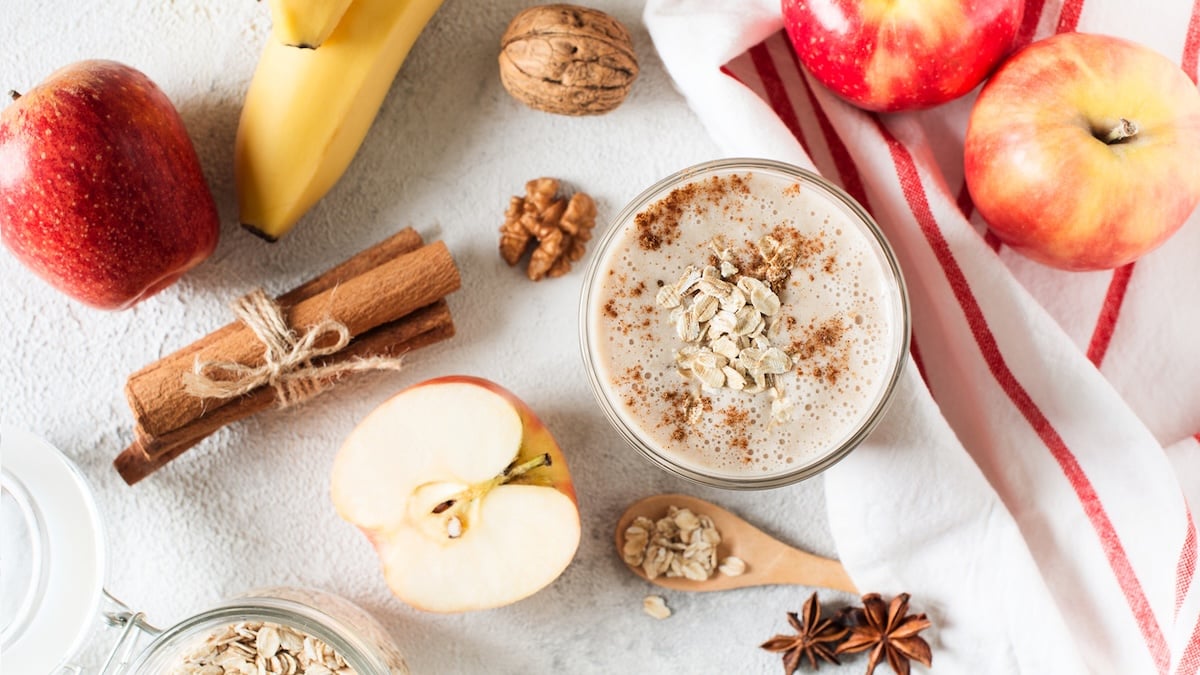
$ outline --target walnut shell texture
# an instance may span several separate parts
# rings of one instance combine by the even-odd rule
[[[606,113],[622,103],[638,74],[638,67],[629,32],[621,23],[603,12],[588,8],[564,4],[554,4],[527,8],[514,17],[502,38],[499,59],[501,81],[510,94],[530,107],[552,113],[568,115],[590,115]]]

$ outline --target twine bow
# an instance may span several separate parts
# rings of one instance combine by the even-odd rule
[[[228,399],[247,394],[262,386],[270,386],[275,389],[278,406],[284,408],[301,402],[318,394],[339,377],[350,372],[401,368],[401,358],[379,356],[314,365],[311,360],[337,353],[348,345],[352,337],[348,328],[338,321],[328,318],[312,326],[299,337],[287,326],[280,307],[259,288],[233,302],[231,306],[238,318],[249,327],[264,346],[263,365],[255,367],[236,362],[202,361],[197,357],[193,371],[184,375],[184,388],[190,395],[202,398]]]

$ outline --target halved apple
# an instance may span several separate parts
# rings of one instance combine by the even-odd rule
[[[552,435],[524,402],[492,381],[466,376],[452,376],[425,381],[401,392],[370,413],[349,435],[335,458],[332,473],[332,500],[339,514],[365,532],[381,559],[385,579],[395,596],[416,608],[439,612],[456,612],[500,607],[529,596],[554,581],[572,561],[580,540],[580,521],[576,497],[566,462]]]

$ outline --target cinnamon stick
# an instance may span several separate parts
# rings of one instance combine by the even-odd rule
[[[461,281],[456,267],[444,243],[436,242],[386,261],[333,287],[299,301],[286,312],[289,326],[300,332],[328,317],[345,325],[352,336],[359,336],[367,331],[400,318],[419,308],[430,304],[460,287]],[[239,322],[226,327],[170,355],[131,375],[126,385],[126,395],[140,430],[148,437],[163,436],[227,405],[235,399],[198,399],[185,392],[181,385],[183,374],[192,370],[195,361],[218,362],[232,361],[255,367],[263,363],[263,347],[251,330]]]
[[[222,427],[273,406],[275,402],[274,391],[267,386],[238,399],[170,433],[155,438],[141,435],[114,460],[114,467],[129,486],[133,485],[168,463]],[[397,320],[371,330],[356,338],[343,350],[322,360],[321,363],[382,355],[397,356],[451,337],[456,332],[446,300],[438,301]],[[331,380],[321,384],[332,384]]]
[[[412,228],[404,228],[395,234],[366,249],[362,250],[345,261],[326,271],[319,276],[277,297],[275,301],[282,306],[288,307],[330,289],[352,278],[360,275],[402,254],[414,251],[424,245],[421,235]]]
[[[410,227],[401,230],[389,237],[357,253],[341,263],[327,270],[320,275],[277,297],[276,302],[282,307],[288,307],[330,289],[347,280],[368,271],[386,261],[408,252],[414,251],[424,245],[421,235]],[[177,355],[194,354],[210,342],[222,338],[237,328],[236,322],[225,326],[206,337],[178,351]],[[142,448],[159,447],[139,424],[134,427]],[[186,425],[180,429],[169,432],[167,438],[187,429]],[[175,442],[167,440],[162,442]]]
[[[421,235],[410,226],[357,253],[324,273],[277,297],[276,302],[282,307],[288,307],[330,289],[383,263],[402,254],[414,251],[424,245]],[[239,322],[233,322],[173,353],[177,356],[193,354],[212,342],[225,338],[239,326]],[[141,370],[149,369],[152,365]]]
[[[397,320],[371,330],[356,338],[344,349],[330,356],[314,360],[313,364],[319,366],[375,356],[397,356],[407,351],[404,343],[426,333],[448,327],[452,336],[454,327],[448,305],[443,299]],[[224,426],[275,404],[275,392],[269,387],[261,387],[253,392],[233,400],[227,405],[216,409],[179,428],[160,435],[149,435],[139,428],[136,442],[148,457],[166,452],[171,448],[185,442],[195,443]],[[321,379],[319,383],[326,386],[338,382],[339,375]]]

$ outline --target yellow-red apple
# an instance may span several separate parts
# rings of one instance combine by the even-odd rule
[[[165,94],[142,72],[114,61],[92,60],[72,64],[56,71],[0,112],[0,238],[21,262],[55,287],[82,302],[103,309],[123,309],[161,290],[213,252],[219,235],[218,214],[196,154],[179,115]]]
[[[345,441],[335,458],[332,474],[332,500],[339,514],[364,532],[380,556],[386,581],[395,596],[420,610],[458,612],[502,606],[527,597],[554,581],[572,561],[580,540],[580,522],[576,498],[566,461],[552,435],[525,403],[499,385],[481,378],[452,376],[422,382],[392,397],[362,420]]]
[[[1067,33],[1036,42],[1009,59],[986,84],[971,113],[965,143],[965,176],[975,207],[999,239],[1017,251],[1045,264],[1068,270],[1108,269],[1128,263],[1160,245],[1183,224],[1200,200],[1200,91],[1175,63],[1145,46],[1111,36]]]
[[[1023,16],[1024,0],[781,0],[785,27],[800,62],[827,88],[857,106],[874,111],[897,111],[925,108],[957,98],[977,86],[1010,50]]]

